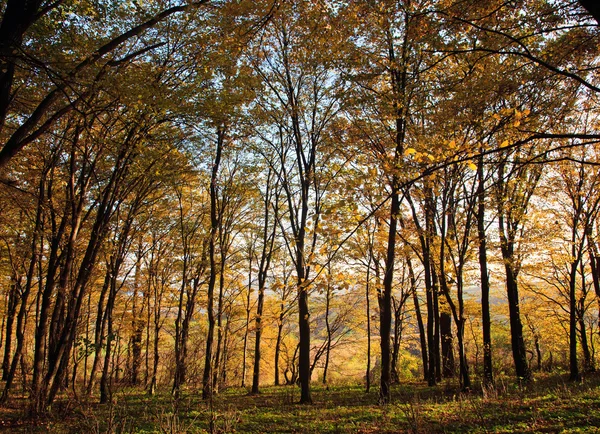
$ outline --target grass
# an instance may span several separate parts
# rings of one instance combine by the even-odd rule
[[[377,406],[377,389],[367,394],[361,386],[340,386],[324,388],[315,384],[313,390],[314,405],[298,405],[299,391],[295,386],[277,387],[263,387],[261,395],[251,396],[243,389],[229,389],[215,396],[212,403],[202,401],[197,390],[189,389],[175,402],[167,392],[150,397],[135,390],[124,390],[117,393],[113,405],[103,405],[65,397],[55,404],[47,418],[34,420],[24,417],[25,399],[15,399],[0,410],[0,431],[28,433],[217,433],[452,433],[587,433],[600,432],[600,375],[594,374],[579,384],[567,383],[562,376],[544,376],[525,389],[508,381],[499,381],[496,388],[464,394],[451,381],[432,388],[420,383],[404,383],[394,387],[392,403],[386,406]]]

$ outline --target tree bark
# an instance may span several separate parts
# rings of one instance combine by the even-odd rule
[[[445,378],[450,378],[454,377],[455,368],[453,346],[453,339],[451,327],[451,315],[445,311],[440,314],[441,339],[442,351],[442,376]]]
[[[6,311],[5,318],[4,316],[5,324],[4,349],[4,354],[2,364],[2,381],[6,381],[8,377],[10,369],[10,362],[12,350],[13,330],[14,321],[17,313],[18,298],[17,290],[20,284],[13,276],[8,296]]]
[[[600,24],[600,5],[597,1],[593,0],[579,0],[580,5]]]
[[[207,292],[207,297],[208,301],[207,305],[208,327],[206,343],[205,362],[204,366],[202,398],[205,400],[212,396],[212,351],[214,336],[215,321],[214,310],[214,292],[218,270],[217,269],[216,254],[215,249],[216,239],[219,223],[217,211],[217,203],[218,195],[217,186],[218,176],[222,150],[224,145],[224,132],[222,128],[217,128],[217,146],[211,174],[210,197],[210,215],[211,225],[209,241],[209,278]]]
[[[330,309],[331,295],[332,291],[329,280],[328,281],[326,291],[326,303],[325,320],[327,336],[325,352],[325,361],[322,380],[323,385],[327,385],[327,376],[329,364],[331,347],[332,339],[332,334],[331,327],[329,319],[330,313]],[[329,269],[328,272],[331,273],[330,264],[328,266]]]
[[[477,173],[478,177],[477,198],[477,214],[478,254],[480,274],[481,295],[482,317],[483,351],[483,384],[487,387],[493,386],[494,382],[492,358],[491,326],[490,307],[490,289],[489,274],[487,266],[487,248],[485,226],[485,183],[483,167],[483,155],[478,158]]]
[[[371,380],[371,329],[370,306],[370,278],[371,264],[373,255],[371,246],[370,245],[368,256],[366,278],[365,290],[366,308],[367,330],[367,358],[366,373],[365,380],[366,378],[365,392],[368,393],[370,392]]]
[[[24,35],[31,25],[35,22],[42,0],[7,0],[6,6],[0,26],[0,132],[2,132],[10,103],[12,99],[12,88],[18,53],[22,50],[22,46]]]

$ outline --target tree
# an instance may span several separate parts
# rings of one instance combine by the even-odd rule
[[[274,124],[258,134],[271,146],[279,161],[271,162],[277,171],[287,209],[279,215],[279,225],[286,244],[286,248],[295,265],[298,296],[299,332],[299,379],[301,387],[300,403],[312,403],[310,387],[310,317],[308,298],[310,287],[311,258],[315,255],[323,196],[327,185],[327,179],[323,179],[319,171],[335,153],[333,149],[326,152],[324,146],[329,134],[328,129],[339,110],[339,101],[342,84],[332,71],[336,53],[334,18],[320,4],[298,1],[278,11],[265,30],[264,39],[268,44],[260,48],[254,65],[257,72],[262,78],[270,100],[263,100],[261,104]],[[317,18],[331,20],[332,24],[324,28],[315,28],[310,22]]]

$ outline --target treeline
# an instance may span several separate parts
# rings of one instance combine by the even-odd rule
[[[110,400],[117,387],[139,387],[153,393],[164,385],[177,397],[184,387],[199,387],[205,399],[229,385],[248,387],[256,394],[265,381],[301,385],[301,403],[312,403],[310,380],[326,383],[334,376],[366,382],[367,391],[376,373],[381,404],[390,401],[390,386],[413,374],[433,385],[456,375],[462,388],[493,386],[496,373],[512,371],[520,382],[530,382],[533,370],[567,368],[573,381],[595,368],[600,290],[600,148],[598,144],[598,24],[586,2],[455,2],[203,1],[166,7],[164,2],[7,1],[0,28],[0,138],[0,250],[2,403],[19,392],[27,395],[32,413],[44,413],[61,392]]]

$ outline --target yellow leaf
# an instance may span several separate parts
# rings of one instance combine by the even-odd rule
[[[503,148],[509,146],[509,142],[506,140],[502,142],[500,146],[500,148]]]
[[[473,162],[470,161],[467,163],[469,168],[474,171],[478,168],[477,167]]]
[[[404,153],[404,155],[413,155],[417,153],[417,151],[413,148],[407,148]]]

